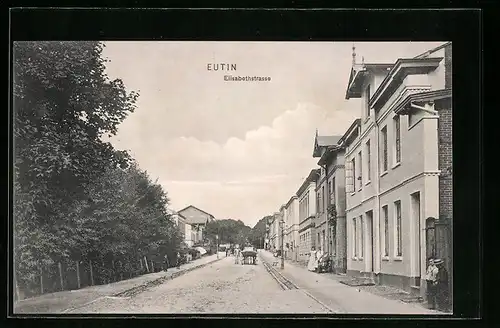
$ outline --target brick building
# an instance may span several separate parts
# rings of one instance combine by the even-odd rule
[[[452,216],[451,83],[451,42],[445,44],[413,58],[401,58],[392,64],[357,64],[354,59],[345,99],[361,98],[360,119],[355,121],[342,138],[341,142],[345,150],[346,172],[346,208],[348,239],[348,273],[352,275],[370,276],[378,283],[396,286],[419,295],[425,296],[426,285],[422,278],[425,274],[427,259],[432,256],[444,259],[452,282],[451,221]]]

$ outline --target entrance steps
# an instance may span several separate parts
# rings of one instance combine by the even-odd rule
[[[371,286],[375,285],[375,281],[372,278],[368,277],[350,277],[346,279],[344,279],[341,281],[340,282],[344,284],[352,287],[359,286]]]

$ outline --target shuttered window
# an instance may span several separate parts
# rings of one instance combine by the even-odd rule
[[[350,161],[346,161],[345,165],[345,169],[346,187],[346,191],[347,193],[351,193],[354,191],[353,184],[353,171],[352,162]]]

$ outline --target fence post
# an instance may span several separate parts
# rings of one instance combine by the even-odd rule
[[[141,271],[145,270],[144,269],[141,257],[140,259],[140,263]]]
[[[146,269],[149,274],[149,266],[148,265],[146,256],[144,256],[144,261],[146,268]]]
[[[91,286],[95,285],[94,284],[93,270],[92,266],[92,262],[93,261],[89,260],[90,274],[91,282]]]
[[[76,263],[77,280],[77,284],[79,290],[81,288],[80,271],[79,264],[79,260],[77,260]]]
[[[152,259],[151,262],[152,272],[155,272],[154,267],[154,263]]]
[[[40,291],[42,295],[44,293],[43,284],[43,268],[41,264],[40,269]]]
[[[61,262],[58,262],[58,266],[60,278],[61,291],[65,290],[64,289],[63,277],[62,272],[62,266]]]
[[[116,272],[114,259],[112,259],[112,270],[113,268],[112,281],[115,282],[116,280]]]
[[[120,261],[120,281],[123,280],[123,273],[124,269],[123,267],[123,263],[124,262]]]

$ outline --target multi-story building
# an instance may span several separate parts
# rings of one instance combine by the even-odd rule
[[[203,243],[204,239],[204,235],[203,233],[207,224],[215,220],[214,216],[192,205],[191,205],[179,211],[178,212],[179,216],[182,216],[187,224],[191,226],[193,238],[192,237],[193,244]]]
[[[325,182],[327,183],[325,204],[327,215],[327,241],[326,250],[331,257],[334,271],[338,273],[345,273],[347,269],[347,242],[346,227],[345,204],[345,179],[344,150],[339,144],[327,147],[319,159],[318,164],[326,173],[326,177]]]
[[[346,175],[346,208],[348,239],[348,274],[373,276],[378,283],[393,285],[425,296],[426,285],[422,278],[425,274],[427,259],[431,257],[441,257],[445,262],[452,282],[451,223],[452,212],[451,139],[451,42],[413,58],[402,58],[391,64],[356,64],[354,59],[345,99],[358,98],[362,100],[360,119],[355,121],[342,138],[342,142],[345,147]]]
[[[299,212],[298,208],[299,204],[297,196],[293,195],[287,203],[285,207],[285,250],[286,258],[294,261],[298,261],[298,254],[299,236],[298,232],[299,228]]]
[[[320,249],[324,252],[329,252],[328,241],[329,229],[327,211],[328,206],[331,202],[328,188],[331,186],[326,166],[321,166],[318,180],[316,184],[316,216],[314,221],[315,225],[315,245],[318,250]],[[328,148],[333,146],[337,147],[337,144],[341,137],[339,136],[319,136],[317,132],[316,133],[313,153],[313,157],[321,157],[326,153]]]
[[[280,246],[278,238],[279,232],[279,221],[280,213],[276,212],[272,215],[272,217],[270,225],[270,238],[269,236],[270,242],[270,247],[271,251],[278,250]]]
[[[186,245],[190,247],[194,244],[193,239],[194,239],[194,235],[192,230],[192,226],[188,223],[186,222],[186,218],[174,211],[170,211],[170,215],[172,220],[177,226],[181,235],[182,235],[183,241]]]
[[[299,205],[299,227],[298,231],[299,235],[299,241],[298,260],[302,262],[307,261],[311,247],[314,246],[314,227],[316,211],[316,182],[319,177],[319,169],[313,169],[297,191],[296,194]]]

